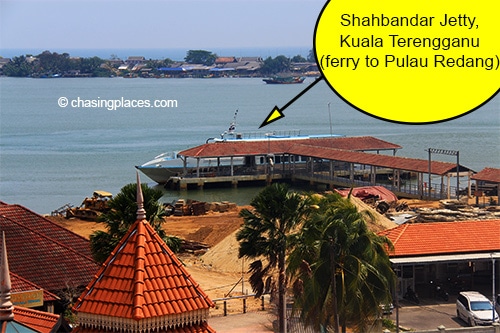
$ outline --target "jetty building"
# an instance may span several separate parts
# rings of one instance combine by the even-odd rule
[[[371,136],[353,137],[333,137],[326,137],[278,140],[273,139],[249,141],[243,140],[220,141],[210,142],[179,152],[177,156],[185,161],[189,158],[198,159],[197,168],[185,168],[184,172],[169,179],[166,185],[176,188],[184,189],[199,188],[213,184],[228,184],[235,186],[242,182],[269,182],[283,180],[295,182],[306,182],[312,185],[322,185],[328,189],[335,187],[384,186],[400,197],[435,199],[444,199],[455,198],[461,194],[471,194],[471,177],[475,171],[456,163],[395,156],[401,146]],[[229,164],[217,163],[209,168],[203,166],[203,159],[231,160]],[[467,186],[458,186],[457,177],[463,182],[465,178]]]

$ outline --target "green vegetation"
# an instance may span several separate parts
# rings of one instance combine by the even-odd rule
[[[345,332],[348,327],[364,333],[381,315],[381,304],[391,303],[391,290],[395,282],[395,275],[392,270],[387,251],[393,247],[387,238],[379,236],[369,230],[366,221],[371,217],[357,208],[351,201],[336,194],[329,194],[325,196],[303,195],[289,191],[286,186],[275,184],[263,190],[251,202],[254,210],[242,210],[241,215],[244,219],[244,223],[237,235],[237,239],[240,243],[239,256],[257,259],[250,266],[250,282],[257,295],[264,293],[275,294],[274,276],[278,274],[278,314],[281,332],[283,317],[283,302],[288,280],[292,285],[295,311],[299,312],[304,323],[312,326],[319,331]],[[278,273],[273,269],[278,266]],[[286,267],[286,278],[283,271]]]
[[[165,76],[165,72],[159,69],[180,66],[170,59],[145,59],[141,57],[130,57],[139,59],[120,60],[114,54],[107,60],[96,57],[85,58],[81,57],[72,57],[67,53],[60,54],[56,52],[45,51],[37,55],[23,55],[12,58],[10,62],[4,64],[0,71],[1,75],[16,77],[33,77],[37,78],[48,77],[106,77],[113,76],[136,77],[158,77]],[[251,74],[255,76],[262,76],[293,72],[301,74],[292,64],[314,62],[314,57],[310,51],[307,59],[299,55],[289,58],[281,54],[274,58],[270,57],[259,61],[260,68]],[[218,57],[217,54],[204,50],[188,50],[184,60],[185,64],[194,65],[215,66],[215,62]],[[208,74],[201,72],[197,74],[204,77]],[[182,72],[177,72],[179,76],[186,75]]]
[[[130,227],[137,219],[137,207],[136,202],[137,184],[133,183],[124,186],[121,190],[108,204],[110,211],[100,216],[100,222],[105,223],[107,231],[96,231],[90,237],[91,252],[95,260],[100,263],[104,262],[122,238],[128,231]],[[146,218],[150,224],[170,248],[172,251],[177,252],[180,247],[181,241],[178,237],[167,236],[162,227],[165,220],[166,213],[162,204],[158,201],[163,195],[161,191],[150,188],[145,184],[141,184],[144,200],[144,208],[146,212]]]
[[[244,220],[244,224],[237,234],[237,239],[240,243],[239,256],[254,259],[250,266],[250,284],[258,297],[264,293],[269,293],[273,290],[278,289],[278,301],[279,333],[286,332],[285,315],[287,281],[285,275],[285,260],[290,248],[290,243],[299,225],[303,222],[310,210],[309,199],[297,193],[289,191],[287,186],[282,184],[273,184],[260,192],[251,202],[254,210],[243,209],[239,214]],[[273,271],[278,267],[278,277],[277,286],[273,277]]]
[[[36,56],[24,56],[14,57],[11,62],[7,63],[3,68],[3,74],[7,76],[22,77],[30,76],[35,77],[41,77],[75,73],[83,74],[90,76],[108,76],[113,73],[100,65],[106,62],[98,57],[86,58],[71,58],[68,53],[59,54],[55,52],[45,51]]]

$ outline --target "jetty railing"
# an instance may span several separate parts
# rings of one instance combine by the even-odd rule
[[[402,182],[397,186],[392,183],[386,183],[378,181],[374,182],[356,179],[351,179],[347,177],[332,176],[323,172],[316,172],[311,174],[311,171],[301,170],[293,173],[293,178],[330,185],[349,187],[374,186],[381,186],[386,188],[396,194],[419,198],[441,199],[452,198],[456,197],[456,186],[449,186],[449,192],[443,184],[435,183],[431,183],[431,190],[429,194],[428,185],[426,182],[420,182],[414,183],[406,182]]]

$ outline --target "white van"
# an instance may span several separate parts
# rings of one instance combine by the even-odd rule
[[[498,313],[494,310],[492,302],[486,297],[478,292],[471,291],[460,292],[457,298],[456,305],[457,317],[463,319],[469,326],[482,325],[490,325],[494,322],[498,322],[499,320]]]

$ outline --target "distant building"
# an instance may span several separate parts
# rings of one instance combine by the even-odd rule
[[[132,66],[145,63],[146,61],[145,57],[141,56],[129,56],[125,62],[128,66]]]

